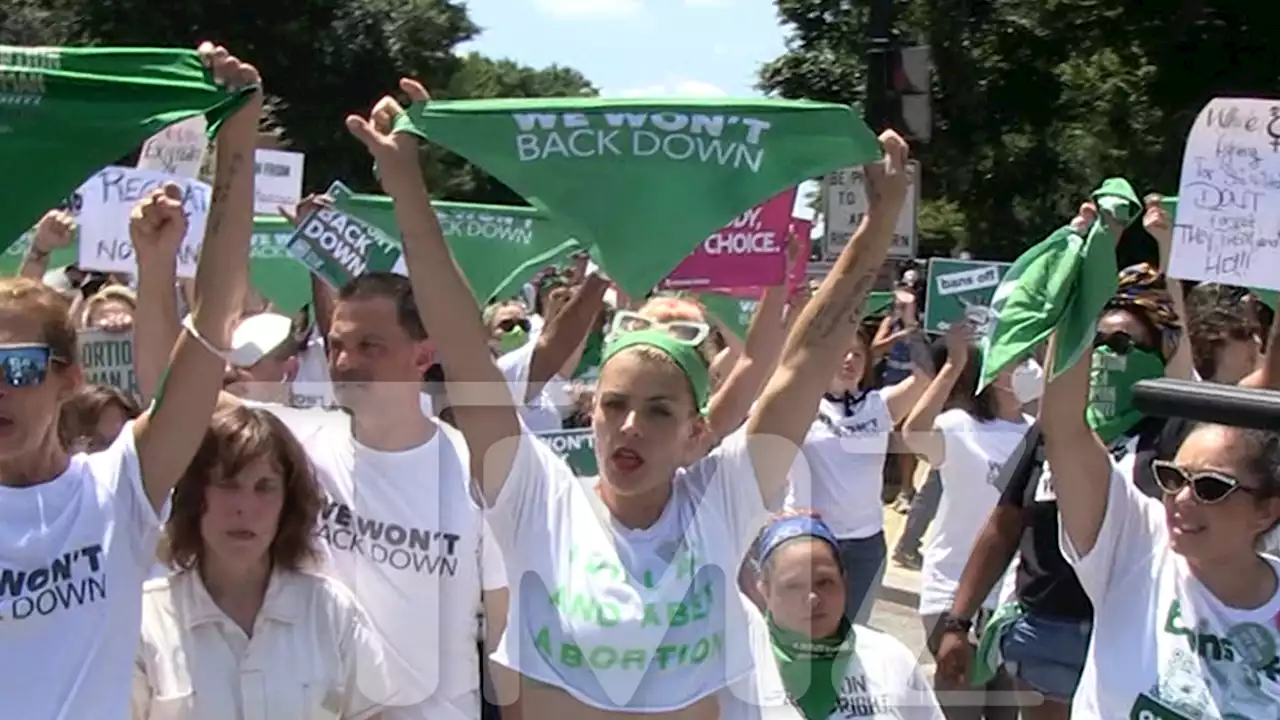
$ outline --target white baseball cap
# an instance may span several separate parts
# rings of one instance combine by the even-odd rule
[[[262,313],[245,318],[234,331],[232,339],[232,347],[227,359],[234,367],[249,368],[256,364],[291,338],[293,322],[289,317],[273,313]]]

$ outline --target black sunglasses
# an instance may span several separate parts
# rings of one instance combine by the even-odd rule
[[[527,333],[531,327],[529,320],[525,318],[507,318],[499,322],[498,327],[503,333],[510,332],[518,326]]]
[[[1106,346],[1118,355],[1126,355],[1135,349],[1151,353],[1160,353],[1158,349],[1134,339],[1129,333],[1122,331],[1118,331],[1110,333],[1096,333],[1093,344],[1094,350]]]
[[[1228,475],[1213,471],[1190,471],[1170,461],[1153,460],[1151,466],[1155,482],[1165,494],[1172,495],[1176,494],[1189,485],[1196,500],[1203,504],[1219,504],[1237,490],[1257,496],[1258,490],[1241,485],[1237,479]]]

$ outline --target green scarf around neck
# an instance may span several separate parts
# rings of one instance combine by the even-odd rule
[[[848,662],[854,653],[855,643],[854,630],[851,622],[845,617],[835,635],[828,638],[813,638],[781,628],[770,615],[767,619],[773,651],[787,695],[807,720],[826,720],[837,706],[839,685]]]

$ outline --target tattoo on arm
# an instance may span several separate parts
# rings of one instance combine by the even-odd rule
[[[855,327],[861,322],[863,304],[876,276],[875,271],[866,271],[851,282],[841,283],[833,289],[831,297],[819,303],[801,339],[803,345],[816,345],[827,341],[837,334],[851,327]]]
[[[244,153],[237,152],[230,154],[224,173],[216,173],[210,207],[211,211],[208,220],[206,235],[210,237],[215,237],[219,234],[224,216],[227,210],[223,205],[230,192],[233,178],[241,172],[244,161]]]

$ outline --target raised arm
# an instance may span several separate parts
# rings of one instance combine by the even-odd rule
[[[233,57],[223,48],[206,43],[199,48],[203,59],[220,83],[232,89],[250,86],[260,86],[221,127],[218,137],[215,185],[196,276],[197,297],[192,312],[192,328],[182,333],[175,345],[167,377],[152,406],[133,426],[144,488],[153,507],[161,508],[202,441],[221,388],[226,361],[212,350],[229,347],[232,327],[237,320],[247,282],[253,211],[254,154],[262,95],[257,70]],[[172,183],[143,201],[134,211],[129,229],[135,246],[161,246],[171,250],[173,258],[187,228],[178,187]]]
[[[746,427],[752,438],[751,455],[763,498],[775,498],[782,494],[793,459],[815,414],[820,399],[847,350],[860,323],[864,302],[891,245],[895,223],[906,195],[908,147],[901,136],[890,130],[880,136],[886,158],[866,167],[867,214],[785,342],[779,366],[769,380]]]
[[[940,468],[945,460],[945,440],[943,434],[934,430],[934,422],[944,407],[970,359],[969,343],[973,334],[967,324],[955,324],[947,334],[947,357],[942,367],[920,396],[907,417],[903,429],[903,442],[912,452],[927,461],[934,470]]]
[[[350,115],[345,122],[352,133],[365,144],[376,161],[383,189],[393,199],[396,218],[403,235],[404,255],[418,311],[437,348],[447,380],[449,396],[457,424],[470,448],[472,475],[489,503],[495,503],[512,465],[517,444],[508,440],[520,435],[520,425],[511,393],[489,350],[486,333],[479,312],[472,311],[476,302],[444,239],[419,164],[419,140],[408,133],[392,133],[392,122],[404,109],[389,95],[376,104],[368,119]],[[417,81],[403,79],[400,87],[414,102],[427,100],[427,93]]]
[[[776,366],[780,347],[785,336],[784,313],[786,302],[786,286],[769,287],[755,308],[742,350],[732,362],[723,381],[710,400],[708,410],[711,432],[708,438],[709,444],[715,444],[739,427],[747,417],[764,383]]]
[[[1172,219],[1161,204],[1162,196],[1153,194],[1143,199],[1146,207],[1143,217],[1143,227],[1157,242],[1159,258],[1159,271],[1165,274],[1165,286],[1175,313],[1182,323],[1184,329],[1180,334],[1177,347],[1166,366],[1166,376],[1175,379],[1190,380],[1194,378],[1194,365],[1190,337],[1187,324],[1189,319],[1182,284],[1180,280],[1168,276],[1167,272],[1171,256],[1172,241]]]
[[[1039,425],[1043,436],[1046,459],[1058,505],[1063,529],[1077,553],[1082,556],[1089,554],[1094,546],[1106,512],[1111,470],[1110,456],[1105,446],[1087,423],[1085,413],[1090,391],[1090,359],[1087,355],[1048,384],[1041,402]],[[1055,357],[1055,339],[1050,342],[1048,358]]]
[[[49,257],[55,250],[68,247],[72,241],[76,227],[75,219],[67,212],[55,209],[47,212],[36,225],[31,241],[19,269],[19,276],[41,281],[48,270]]]

